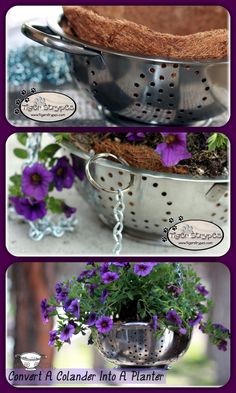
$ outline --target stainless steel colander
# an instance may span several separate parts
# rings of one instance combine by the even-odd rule
[[[62,16],[59,14],[49,19],[47,26],[40,25],[36,22],[23,23],[22,32],[31,39],[42,44],[67,53],[67,59],[73,77],[76,83],[85,88],[90,92],[104,112],[115,118],[129,122],[140,122],[153,125],[157,124],[164,125],[206,125],[209,120],[224,114],[222,126],[224,124],[229,108],[228,62],[211,60],[194,62],[188,61],[178,61],[167,59],[160,59],[156,57],[145,57],[124,53],[117,52],[98,47],[71,37],[62,30],[60,23]]]
[[[203,178],[197,179],[191,176],[159,173],[129,167],[110,160],[98,159],[91,167],[92,176],[100,186],[100,190],[94,187],[86,177],[81,181],[77,181],[77,187],[80,193],[95,211],[101,220],[110,227],[114,227],[115,222],[113,209],[116,202],[115,195],[117,189],[126,189],[124,196],[125,209],[124,214],[124,232],[133,237],[151,242],[159,242],[163,235],[164,227],[168,228],[174,224],[169,222],[170,217],[177,221],[179,216],[183,216],[184,220],[198,219],[211,221],[220,226],[228,221],[229,197],[229,186],[227,177],[221,177],[213,179]],[[71,143],[62,143],[67,151],[79,157],[81,166],[85,166],[91,156],[74,147]]]
[[[117,365],[124,367],[139,367],[166,366],[175,361],[186,352],[189,346],[191,338],[190,336],[178,334],[166,329],[160,338],[156,338],[153,330],[148,323],[135,322],[133,323],[115,323],[111,331],[105,335],[96,333],[95,340],[95,344],[99,352],[109,361]]]

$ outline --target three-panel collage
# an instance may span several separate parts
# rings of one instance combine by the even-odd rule
[[[231,142],[227,127],[230,118],[231,16],[227,8],[216,4],[166,4],[146,5],[141,5],[15,5],[5,15],[6,35],[6,120],[13,131],[5,143],[5,174],[6,198],[5,247],[11,261],[5,273],[6,303],[5,377],[9,387],[132,388],[210,388],[227,386],[231,376],[230,340],[231,332],[231,272],[223,257],[230,251]]]

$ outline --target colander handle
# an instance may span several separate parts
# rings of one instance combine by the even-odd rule
[[[67,41],[63,40],[58,36],[54,34],[48,26],[45,26],[34,24],[36,22],[30,21],[22,24],[21,29],[22,33],[27,37],[32,40],[36,42],[51,48],[62,51],[67,53],[79,55],[94,56],[99,56],[100,54],[95,51],[89,50],[83,47],[76,44],[70,43]]]
[[[212,187],[209,189],[205,195],[206,199],[212,202],[216,202],[227,192],[228,188],[228,184],[226,183],[214,183]]]

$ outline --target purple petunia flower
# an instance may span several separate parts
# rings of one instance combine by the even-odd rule
[[[222,340],[217,344],[217,348],[220,350],[225,351],[223,352],[227,351],[227,342],[226,340]]]
[[[67,204],[63,202],[62,204],[62,208],[63,212],[67,218],[70,218],[77,210],[76,208],[68,206]]]
[[[65,285],[67,284],[61,283],[57,283],[55,287],[56,293],[56,300],[59,302],[68,300],[67,299],[67,297],[69,293],[69,288]]]
[[[86,286],[90,295],[93,296],[94,294],[95,289],[99,286],[98,285],[94,283],[92,284],[86,284]]]
[[[213,327],[216,329],[222,330],[221,331],[221,332],[226,333],[230,334],[229,333],[229,329],[224,326],[221,324],[216,323],[212,325],[214,326]]]
[[[179,161],[186,159],[191,158],[191,153],[188,152],[186,142],[187,133],[173,132],[169,132],[171,133],[161,133],[164,138],[164,142],[157,145],[156,149],[155,150],[159,155],[160,153],[161,160],[163,164],[164,165],[168,167],[173,166],[179,163]]]
[[[181,335],[185,335],[187,332],[188,331],[184,328],[182,326],[179,330],[179,332]]]
[[[55,342],[58,337],[58,331],[56,330],[51,330],[53,331],[49,331],[49,338],[50,336],[49,340],[48,345],[52,347],[53,347]]]
[[[158,324],[158,317],[159,316],[155,315],[153,317],[153,328],[155,332],[159,327]]]
[[[102,292],[100,300],[101,303],[104,304],[109,293],[107,289],[105,288]]]
[[[115,272],[111,272],[109,271],[107,272],[102,274],[102,279],[105,284],[109,284],[117,280],[118,278],[119,280],[119,274]]]
[[[96,274],[96,269],[88,270],[89,269],[82,271],[79,276],[78,275],[77,281],[81,281],[82,279],[86,277],[86,278],[90,278],[95,276]]]
[[[168,285],[167,286],[168,291],[172,293],[174,297],[177,297],[175,298],[179,297],[179,295],[185,290],[181,287],[177,287],[176,285],[170,284]]]
[[[57,309],[55,308],[57,307],[48,305],[46,298],[42,300],[40,305],[41,309],[41,314],[43,322],[43,323],[47,323],[49,320],[49,314]]]
[[[101,333],[106,333],[110,331],[112,329],[113,325],[113,320],[109,317],[103,316],[97,320],[95,325],[96,325],[97,330]]]
[[[75,326],[73,324],[69,323],[68,323],[61,332],[60,335],[60,340],[66,342],[70,343],[70,339],[73,335],[75,331]]]
[[[199,284],[199,285],[196,286],[196,290],[201,294],[205,296],[207,296],[209,293],[210,292],[206,290],[205,286]]]
[[[149,262],[142,262],[140,263],[136,263],[134,266],[134,271],[136,275],[141,276],[146,276],[151,273],[152,270],[155,265],[157,265],[157,263]]]
[[[75,175],[82,181],[84,180],[85,176],[85,171],[84,160],[79,157],[74,155],[75,154],[71,154],[72,161],[72,165]]]
[[[70,304],[67,308],[67,311],[71,313],[78,319],[79,319],[80,315],[80,306],[78,300],[79,299],[76,299],[72,300]]]
[[[166,319],[173,324],[180,326],[182,325],[182,321],[180,317],[175,310],[172,310],[168,311],[166,315]]]
[[[146,133],[138,131],[140,132],[130,132],[126,134],[126,139],[131,142],[140,141],[144,140],[145,134]]]
[[[50,171],[48,171],[44,165],[40,163],[36,163],[31,166],[25,167],[22,174],[22,180],[21,185],[23,193],[28,196],[35,199],[37,201],[43,200],[48,193],[49,185],[52,181],[53,177]]]
[[[111,265],[107,262],[103,262],[100,267],[100,272],[101,274],[105,273],[109,271],[109,265]]]
[[[129,262],[112,262],[112,264],[118,267],[123,267],[121,268],[129,267],[130,266]]]
[[[188,321],[189,326],[190,326],[192,327],[197,325],[202,320],[203,316],[201,312],[199,312],[196,317],[195,319],[191,320]]]
[[[72,186],[74,182],[75,175],[74,170],[71,166],[67,157],[61,157],[57,162],[55,166],[52,167],[51,172],[53,175],[53,179],[57,190],[60,191],[64,188],[70,189]]]
[[[18,215],[21,215],[30,221],[34,221],[40,219],[41,219],[47,214],[46,203],[43,201],[32,201],[29,199],[16,196],[9,198],[11,203],[14,205],[15,210]]]
[[[94,326],[96,322],[97,315],[96,312],[91,312],[89,315],[89,317],[86,323],[89,327],[92,326]]]
[[[199,331],[200,329],[202,333],[206,333],[206,323],[201,323],[199,326]]]

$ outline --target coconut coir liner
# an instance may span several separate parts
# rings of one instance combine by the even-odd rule
[[[96,154],[101,153],[105,153],[114,154],[115,156],[123,158],[131,167],[165,173],[185,174],[189,173],[187,166],[181,166],[165,167],[162,163],[158,154],[151,148],[147,146],[143,145],[134,145],[127,143],[122,143],[111,140],[105,137],[103,140],[93,136],[82,134],[78,139],[78,135],[70,134],[70,139],[73,143],[76,146],[84,151],[89,152],[91,149],[95,151]]]
[[[227,12],[223,7],[215,6],[63,6],[64,14],[67,20],[68,27],[63,26],[66,32],[72,31],[81,40],[108,49],[135,54],[146,55],[179,60],[199,60],[222,59],[227,57],[228,47],[227,16]]]

